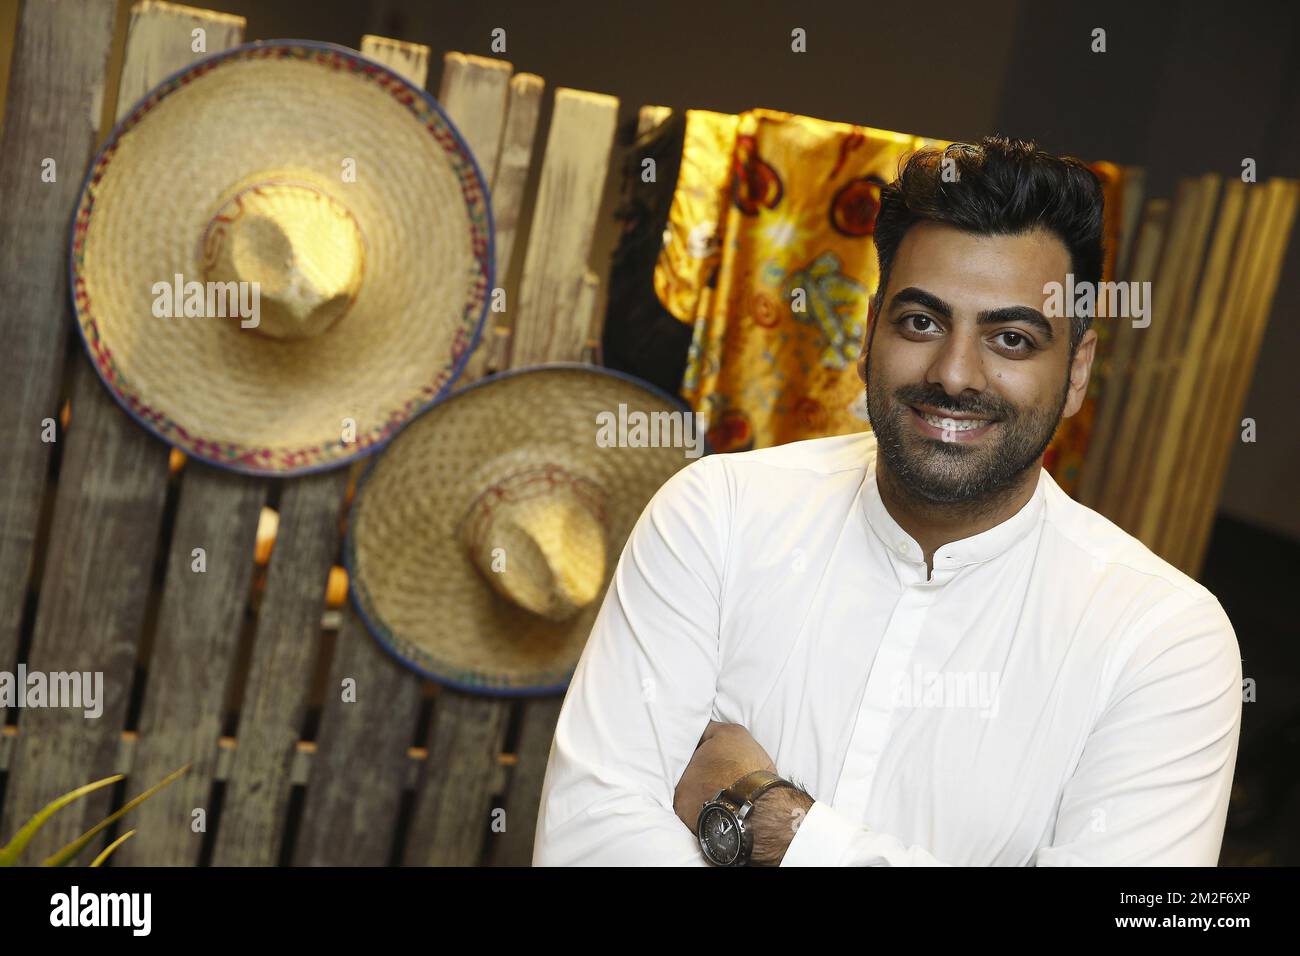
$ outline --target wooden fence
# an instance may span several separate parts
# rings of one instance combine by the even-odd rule
[[[548,751],[562,698],[502,699],[463,694],[417,677],[379,649],[343,596],[338,548],[358,467],[282,481],[221,472],[169,450],[115,407],[72,333],[67,284],[67,232],[79,185],[93,152],[104,91],[115,89],[118,117],[158,81],[196,59],[245,42],[243,18],[148,0],[133,7],[120,75],[109,77],[115,0],[25,0],[20,11],[0,156],[0,277],[8,374],[0,381],[7,443],[0,503],[0,670],[22,661],[33,671],[103,671],[103,714],[95,720],[65,709],[24,709],[0,720],[0,834],[7,834],[53,796],[119,771],[127,780],[64,809],[32,846],[33,859],[81,833],[114,806],[187,762],[192,770],[131,815],[138,832],[114,857],[118,865],[528,864]],[[516,247],[523,256],[522,280],[513,299],[514,346],[502,326],[488,334],[460,385],[498,367],[583,358],[589,349],[597,284],[586,264],[614,141],[618,101],[595,93],[557,88],[544,150],[534,149],[545,83],[506,62],[450,53],[437,97],[473,150],[492,191],[498,276],[506,277]],[[359,48],[424,87],[429,49],[368,35]],[[519,236],[525,183],[537,153],[540,186],[528,237]],[[357,702],[344,705],[337,690],[345,676],[356,679]],[[189,571],[195,546],[206,550],[207,573]],[[44,159],[56,160],[57,181],[41,181]],[[42,427],[58,421],[55,442],[42,441]],[[194,30],[202,30],[207,49],[193,53]]]

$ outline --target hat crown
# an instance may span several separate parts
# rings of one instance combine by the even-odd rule
[[[279,339],[298,339],[322,334],[343,316],[357,296],[364,270],[364,242],[355,218],[337,200],[313,185],[294,181],[272,180],[240,188],[222,201],[203,238],[204,273],[207,281],[255,283],[260,312],[256,330]]]
[[[462,522],[462,538],[471,560],[493,588],[515,605],[554,622],[566,621],[597,598],[605,582],[607,534],[603,495],[597,486],[553,464],[519,471],[493,483],[473,502]]]

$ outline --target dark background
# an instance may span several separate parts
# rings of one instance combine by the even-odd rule
[[[616,95],[625,121],[645,104],[736,112],[758,106],[946,139],[973,139],[992,132],[1034,139],[1052,151],[1146,167],[1149,196],[1171,196],[1177,177],[1208,172],[1237,177],[1244,157],[1256,159],[1260,182],[1272,176],[1300,177],[1300,5],[1293,2],[1066,3],[994,0],[979,3],[777,2],[658,0],[651,2],[471,2],[300,0],[216,0],[192,4],[246,16],[248,38],[301,37],[356,46],[363,32],[426,43],[433,51],[429,88],[437,90],[443,52],[456,51],[504,58],[547,81],[544,132],[553,89],[565,86]],[[1292,236],[1258,366],[1242,414],[1257,420],[1258,442],[1235,444],[1202,581],[1220,597],[1238,632],[1246,676],[1256,679],[1258,700],[1246,705],[1234,798],[1224,845],[1223,863],[1300,863],[1300,633],[1291,595],[1300,583],[1300,514],[1296,490],[1300,464],[1300,323],[1300,240]],[[612,215],[619,184],[612,174],[590,263],[603,280],[617,233]],[[6,79],[17,0],[0,0],[0,84]],[[807,30],[808,53],[790,52],[790,30]],[[490,33],[499,26],[507,32],[507,52],[493,54]],[[1091,32],[1106,30],[1107,53],[1091,53]],[[515,283],[524,256],[517,251],[508,285]],[[119,21],[124,33],[128,4],[122,2]]]

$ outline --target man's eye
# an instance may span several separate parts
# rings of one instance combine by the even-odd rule
[[[998,334],[995,338],[1003,340],[1003,344],[1006,349],[1013,352],[1024,353],[1031,351],[1033,346],[1029,339],[1025,336],[1015,331],[1005,331]]]
[[[933,320],[929,316],[922,314],[909,314],[902,317],[902,321],[906,329],[910,331],[921,332],[926,332],[931,331],[934,324]],[[927,323],[923,326],[919,326],[914,323]]]

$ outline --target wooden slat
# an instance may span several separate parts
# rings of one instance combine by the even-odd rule
[[[135,811],[136,836],[117,851],[117,865],[195,865],[202,839],[189,828],[193,809],[209,807],[227,685],[231,679],[250,584],[258,516],[265,500],[265,484],[191,461],[186,465],[141,714],[139,739],[131,775],[132,788],[142,791],[185,763],[192,763],[190,772]],[[193,569],[193,549],[203,548],[207,570],[197,574]]]
[[[638,138],[655,129],[669,118],[672,112],[671,107],[661,106],[642,106],[638,112],[637,134]]]
[[[119,121],[147,93],[170,74],[207,55],[225,50],[242,42],[246,22],[244,17],[154,0],[142,0],[132,6],[129,27],[127,53],[118,87],[117,117]],[[203,29],[206,52],[193,52],[193,33],[195,29]]]
[[[0,669],[10,670],[16,659],[26,592],[33,573],[32,561],[51,448],[41,438],[43,420],[59,418],[59,389],[67,336],[74,333],[68,307],[67,264],[68,223],[93,146],[111,46],[115,4],[110,0],[67,2],[31,0],[22,6],[14,50],[0,149],[0,283],[4,298],[0,326],[7,356],[5,376],[0,377],[0,429],[6,453],[0,457]],[[42,181],[42,162],[48,157],[56,162],[57,181]]]
[[[1223,392],[1218,421],[1211,422],[1212,433],[1226,438],[1215,451],[1208,472],[1209,480],[1193,511],[1196,521],[1183,562],[1189,574],[1198,575],[1206,551],[1232,448],[1240,441],[1240,416],[1270,314],[1286,248],[1295,220],[1300,192],[1300,184],[1290,180],[1270,180],[1266,223],[1255,241],[1261,250],[1252,273],[1249,296],[1242,309],[1244,335],[1233,338],[1233,349],[1228,368],[1227,386]]]
[[[499,787],[498,757],[502,753],[510,715],[510,703],[504,699],[467,694],[440,686],[435,704],[433,735],[417,791],[410,832],[406,844],[402,863],[419,866],[440,865],[472,866],[478,864],[494,808],[493,798]],[[536,821],[523,819],[518,824],[531,829]]]
[[[498,288],[507,289],[522,211],[524,193],[532,160],[544,84],[541,78],[532,74],[517,74],[510,79],[505,121],[496,163],[490,183],[495,235],[495,283]],[[508,360],[511,310],[507,307],[505,313],[488,313],[480,343],[470,358],[457,387],[464,387],[491,371],[502,369]]]
[[[373,35],[363,35],[360,50],[366,56],[388,67],[423,90],[427,85],[430,51],[429,46]]]
[[[503,288],[513,260],[528,173],[532,163],[544,83],[541,77],[532,74],[522,73],[514,75],[510,82],[507,116],[495,171],[491,185],[496,236],[496,264],[497,284]]]
[[[415,731],[421,704],[420,679],[387,654],[367,631],[354,609],[349,606],[344,615],[329,679],[314,760],[293,860],[295,865],[373,866],[386,864],[407,778],[409,744]],[[341,691],[344,679],[355,681],[356,701],[344,702]]]
[[[580,281],[578,299],[575,310],[578,317],[587,316],[587,333],[581,354],[581,360],[595,364],[600,353],[604,321],[604,313],[599,308],[600,293],[599,278],[593,271],[588,270]]]
[[[295,479],[284,487],[276,544],[272,553],[236,736],[238,741],[217,832],[213,862],[217,865],[274,865],[278,860],[292,783],[295,750],[305,721],[310,675],[317,658],[328,575],[338,550],[340,512],[348,476],[346,468]]]
[[[565,695],[555,695],[551,697],[531,699],[523,704],[520,737],[517,747],[517,760],[509,775],[505,801],[509,824],[504,832],[495,836],[490,845],[489,863],[498,866],[530,866],[540,805],[541,793],[550,751]]]
[[[252,568],[252,536],[264,493],[260,485],[190,464],[182,476],[183,483],[141,719],[145,737],[133,762],[138,775],[130,782],[141,791],[184,763],[195,763],[190,772],[138,811],[139,833],[118,851],[121,864],[194,864],[201,840],[189,828],[191,809],[207,806],[213,771],[213,742],[218,738],[222,698]],[[227,49],[243,41],[244,18],[149,0],[133,6],[115,113],[118,121],[158,82],[202,56]],[[208,570],[200,575],[192,571],[192,550],[204,547]],[[151,447],[165,479],[166,448],[154,442]],[[206,52],[192,51],[194,29],[204,29]]]
[[[51,798],[112,772],[128,702],[167,477],[165,448],[133,424],[108,396],[84,355],[78,355],[73,371],[71,425],[63,440],[63,457],[28,667],[34,671],[102,672],[102,716],[86,720],[80,712],[53,708],[24,711],[20,723],[24,731],[15,746],[0,833],[9,831]],[[9,128],[3,152],[23,166],[5,170],[5,269],[5,296],[16,295],[21,306],[12,311],[15,340],[33,352],[14,366],[47,379],[19,388],[14,412],[6,415],[19,429],[37,431],[41,414],[51,414],[68,315],[66,300],[67,229],[90,144],[88,131],[99,116],[114,10],[110,2],[50,3],[34,0],[23,7]],[[111,795],[105,789],[66,809],[39,834],[29,851],[36,858],[76,836],[107,809]],[[32,507],[37,491],[26,483],[43,474],[44,453],[26,451],[15,477],[23,486],[15,505]],[[59,183],[45,184],[39,180],[42,155],[59,160]],[[31,526],[16,517],[12,535],[19,544]],[[22,582],[22,564],[13,569]]]
[[[439,103],[451,118],[474,155],[484,179],[490,185],[497,163],[506,116],[510,81],[513,70],[512,64],[507,61],[449,51],[444,57],[444,67],[438,94]]]
[[[615,97],[562,88],[557,90],[515,316],[511,348],[511,366],[569,359],[580,354],[586,337],[585,319],[577,318],[575,311],[580,279],[588,267],[588,256],[605,185],[619,104]]]

